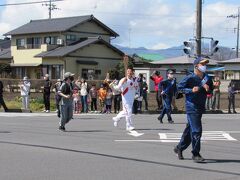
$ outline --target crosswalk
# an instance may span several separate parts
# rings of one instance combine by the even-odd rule
[[[236,139],[232,137],[229,133],[222,131],[206,131],[202,133],[202,136],[201,140],[204,141],[237,141]],[[159,133],[160,141],[163,142],[179,142],[180,138],[181,140],[181,133]]]
[[[172,143],[176,143],[180,141],[182,134],[183,133],[158,133],[159,139],[127,139],[115,140],[115,142],[155,142]],[[202,135],[202,139],[200,139],[204,142],[209,141],[232,141],[230,142],[238,141],[237,139],[233,138],[230,134],[230,132],[220,131],[204,131]],[[233,133],[240,133],[239,131],[234,132],[233,130]],[[143,134],[142,132],[141,136],[144,137]],[[131,135],[130,133],[129,135]],[[136,137],[138,137],[137,135]],[[146,136],[146,133],[145,134]]]

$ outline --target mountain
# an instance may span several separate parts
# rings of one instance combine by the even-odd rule
[[[167,49],[162,49],[156,50],[144,48],[145,47],[133,48],[125,47],[117,45],[113,45],[125,53],[130,55],[137,54],[158,54],[164,57],[164,58],[168,58],[180,56],[184,55],[183,50],[183,46],[176,47],[172,47]]]
[[[159,55],[165,59],[167,58],[171,58],[185,55],[183,51],[184,46],[183,45],[169,48],[156,50],[144,48],[145,47],[133,48],[125,47],[117,45],[113,45],[125,53],[129,55],[137,54],[138,55],[146,54]],[[230,48],[221,46],[219,46],[219,48],[218,52],[214,54],[211,58],[217,60],[221,61],[222,60],[226,60],[236,58],[236,52]],[[204,45],[202,51],[208,51],[208,45]]]

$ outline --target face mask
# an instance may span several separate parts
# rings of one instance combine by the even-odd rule
[[[147,81],[143,79],[143,82],[145,82]]]
[[[207,72],[206,71],[206,66],[205,65],[203,66],[198,67],[198,70],[202,72],[203,73]]]

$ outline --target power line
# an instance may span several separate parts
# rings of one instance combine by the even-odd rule
[[[50,0],[46,1],[35,1],[29,2],[15,3],[1,4],[0,5],[1,6],[9,6],[24,5],[35,4],[48,3],[49,1]],[[52,0],[52,2],[65,1],[63,0]]]

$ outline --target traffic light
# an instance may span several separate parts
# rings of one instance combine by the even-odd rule
[[[211,42],[211,50],[210,48],[211,55],[212,55],[218,51],[219,49],[217,46],[219,42],[220,41],[212,39]]]
[[[191,41],[184,41],[183,43],[185,47],[184,48],[183,50],[185,54],[190,55],[193,53],[193,49],[194,47]]]

